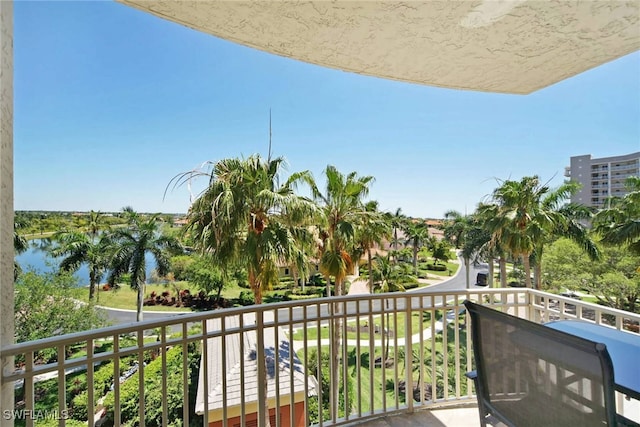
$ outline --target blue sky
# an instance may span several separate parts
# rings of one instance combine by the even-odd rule
[[[163,199],[165,189],[171,178],[208,160],[268,153],[269,108],[272,112],[273,154],[286,157],[290,171],[310,170],[321,184],[323,170],[330,163],[346,174],[352,171],[376,177],[369,196],[385,210],[400,208],[407,216],[440,217],[449,209],[469,212],[496,187],[496,179],[515,179],[535,174],[554,185],[560,184],[570,156],[584,154],[602,157],[640,151],[640,53],[635,53],[526,96],[492,94],[427,87],[352,74],[279,57],[215,38],[113,2],[16,2],[14,6],[15,109],[14,114],[15,210],[86,210],[117,211],[128,205],[141,212],[187,212],[190,196],[185,186],[172,191]]]

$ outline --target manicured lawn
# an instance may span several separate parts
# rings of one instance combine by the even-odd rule
[[[390,342],[393,343],[394,336],[401,338],[406,337],[405,319],[405,315],[401,313],[396,316],[390,315],[388,321],[391,325],[387,324],[387,317],[384,318],[385,325],[385,329],[397,332],[391,337]],[[422,323],[418,313],[413,313],[411,321],[412,334],[418,334],[419,332],[431,327],[430,315],[425,313],[422,318]],[[312,327],[306,328],[307,334],[307,340],[313,340],[318,338],[318,328]],[[326,339],[330,338],[328,325],[320,327],[320,335],[321,339]],[[298,329],[293,335],[293,340],[299,341],[304,340],[304,331]],[[347,332],[347,339],[352,340],[358,339],[357,332]],[[371,335],[367,332],[361,332],[359,336],[360,340],[368,340]],[[380,314],[373,317],[375,325],[381,326],[382,322]],[[355,328],[355,321],[347,322],[347,327]],[[379,333],[374,335],[374,339],[378,340],[384,337]],[[368,322],[362,319],[360,323],[361,328]]]
[[[446,276],[446,277],[455,275],[455,274],[458,270],[460,267],[460,263],[448,262],[445,264],[448,270],[442,271],[423,270],[421,271],[426,271],[428,274],[433,275],[442,276]]]
[[[123,286],[114,290],[104,291],[100,289],[96,296],[96,304],[107,307],[123,309],[136,310],[137,292],[133,290],[128,286]],[[147,297],[154,291],[159,294],[168,290],[173,297],[174,292],[171,286],[157,285],[147,285],[145,293]],[[152,311],[171,311],[190,312],[191,308],[182,308],[157,305],[155,306],[146,306],[142,309]],[[88,302],[89,290],[85,287],[72,290],[74,297],[84,302]],[[188,284],[185,282],[180,285],[180,289],[188,289],[193,293],[198,291],[190,288]]]
[[[137,292],[133,290],[126,284],[115,290],[103,291],[101,287],[96,296],[96,304],[104,307],[123,309],[136,310],[136,304]],[[152,284],[146,285],[145,297],[148,297],[154,291],[159,295],[166,291],[170,292],[170,296],[175,296],[174,285]],[[223,289],[221,296],[228,300],[237,299],[242,291],[251,294],[251,290],[235,286],[230,286],[227,288]],[[154,306],[145,306],[144,311],[166,311],[191,312],[191,308],[156,305]],[[72,289],[73,297],[84,302],[88,302],[89,292],[87,287]],[[188,289],[193,294],[197,294],[200,290],[186,282],[176,282],[179,289]]]

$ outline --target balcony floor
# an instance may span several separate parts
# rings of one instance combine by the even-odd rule
[[[375,420],[357,424],[358,427],[364,426],[369,427],[467,427],[480,427],[478,410],[475,406],[471,408],[455,408],[439,409],[430,411],[424,410],[409,414],[390,416]]]

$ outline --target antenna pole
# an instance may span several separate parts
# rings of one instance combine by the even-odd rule
[[[271,155],[272,139],[272,135],[271,116],[271,109],[270,107],[269,114],[269,142],[268,155],[268,159],[266,160],[270,161],[271,159]]]

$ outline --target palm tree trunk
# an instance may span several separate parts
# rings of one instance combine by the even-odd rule
[[[327,297],[331,297],[331,285],[330,276],[326,275],[323,277],[325,277],[327,290]]]
[[[372,260],[371,249],[369,248],[367,249],[368,261],[368,270],[369,278],[368,282],[369,290],[370,293],[373,293],[373,283],[372,264]]]
[[[499,258],[500,281],[500,287],[505,288],[506,288],[507,284],[507,283],[506,260],[503,254]]]
[[[469,258],[466,258],[465,256],[464,260],[466,280],[466,288],[469,289],[470,287],[470,262]]]
[[[531,271],[529,255],[530,254],[526,253],[522,255],[525,275],[525,287],[528,288],[532,288],[531,277]]]
[[[535,289],[540,290],[541,288],[541,282],[542,278],[541,275],[542,273],[540,260],[538,260],[538,261],[534,266],[534,281]]]
[[[89,285],[89,300],[90,302],[94,300],[95,295],[96,281],[96,276],[97,276],[94,270],[92,268],[89,275],[90,284]]]
[[[139,322],[143,320],[143,311],[142,311],[144,296],[144,288],[145,286],[144,281],[143,283],[139,283],[137,289],[137,321]]]
[[[488,269],[489,273],[488,274],[487,283],[489,288],[493,288],[494,286],[494,265],[493,258],[489,256]]]
[[[418,276],[417,259],[418,247],[417,242],[414,242],[413,249],[413,261],[414,273],[417,277]]]
[[[395,250],[394,257],[394,264],[397,264],[398,248],[397,227],[396,229],[394,226],[394,252]]]

